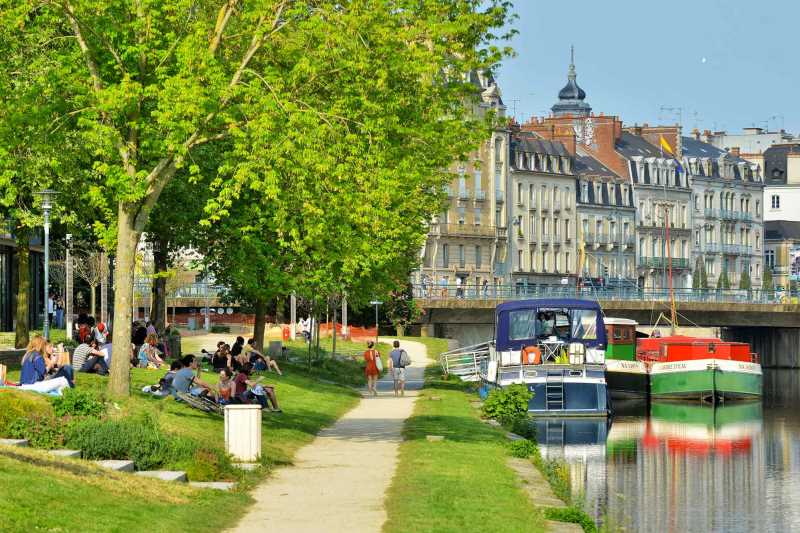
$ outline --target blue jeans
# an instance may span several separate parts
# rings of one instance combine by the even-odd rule
[[[74,382],[74,371],[71,365],[66,365],[58,369],[58,370],[54,375],[54,377],[64,377],[67,381],[70,387],[73,388],[75,387]]]

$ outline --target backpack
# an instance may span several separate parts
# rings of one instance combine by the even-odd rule
[[[400,365],[402,368],[409,366],[412,364],[410,357],[405,350],[401,350],[400,359],[399,357]]]

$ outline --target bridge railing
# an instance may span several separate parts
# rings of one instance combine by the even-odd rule
[[[541,298],[574,298],[608,300],[670,301],[670,292],[666,289],[645,289],[630,285],[608,286],[602,287],[584,286],[577,288],[573,285],[484,285],[464,284],[460,286],[449,285],[417,284],[412,287],[416,298],[430,300],[458,299],[475,300],[507,300]],[[800,303],[799,293],[772,290],[750,289],[688,289],[674,289],[675,300],[679,302],[762,303],[768,304],[793,303]]]

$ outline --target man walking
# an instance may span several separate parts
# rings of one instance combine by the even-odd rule
[[[409,357],[405,350],[401,349],[399,341],[395,340],[393,343],[393,349],[389,354],[389,364],[393,379],[395,396],[404,396],[405,379],[405,368],[409,363]]]

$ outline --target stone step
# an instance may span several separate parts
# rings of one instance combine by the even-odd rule
[[[134,465],[133,461],[125,460],[98,460],[93,462],[100,467],[116,471],[125,472],[134,472]]]
[[[163,481],[180,482],[187,482],[188,480],[186,472],[182,471],[167,471],[156,470],[152,471],[139,471],[134,474],[139,476],[155,478]]]
[[[81,458],[81,450],[56,449],[54,450],[49,450],[48,453],[55,456],[65,458]]]
[[[231,482],[189,482],[189,485],[195,488],[208,489],[220,490],[225,491],[230,491],[234,489],[237,483]]]
[[[542,475],[536,467],[532,464],[530,460],[518,458],[509,458],[506,463],[511,469],[517,473],[522,483],[523,491],[527,493],[530,500],[536,507],[548,507],[565,508],[566,504],[554,494],[549,483]]]
[[[551,520],[546,520],[546,531],[549,533],[583,533],[583,528],[579,524],[555,521]]]
[[[24,439],[0,439],[0,445],[9,446],[14,446],[27,447],[29,444],[28,440]]]

